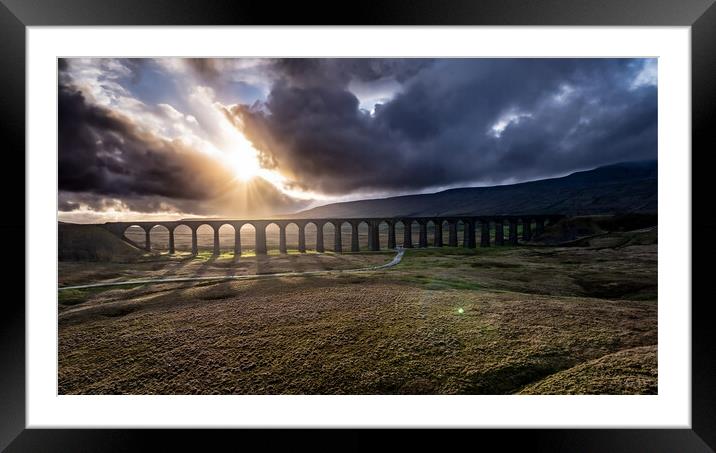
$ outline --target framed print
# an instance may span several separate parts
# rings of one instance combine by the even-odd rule
[[[5,234],[25,237],[25,308],[10,297],[3,321],[2,447],[9,451],[72,450],[79,442],[93,450],[135,449],[151,438],[187,445],[187,428],[325,428],[355,449],[370,444],[373,428],[481,428],[456,434],[504,441],[506,427],[514,431],[507,444],[541,450],[711,451],[716,447],[713,340],[709,328],[706,256],[714,223],[708,197],[703,175],[714,98],[716,7],[709,1],[649,5],[645,2],[454,3],[451,7],[396,2],[316,21],[309,11],[229,4],[108,2],[23,3],[4,0],[0,14],[3,36],[3,123],[18,163],[25,168],[25,208],[10,206],[7,212],[25,212],[25,221],[6,221]],[[20,185],[11,170],[4,180],[9,195]],[[423,430],[411,432],[407,445],[424,443]],[[8,240],[11,256],[20,256],[19,239]],[[240,434],[261,442],[268,433],[250,431]],[[198,436],[231,439],[232,430]]]

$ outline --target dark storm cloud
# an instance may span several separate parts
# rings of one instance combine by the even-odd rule
[[[190,199],[201,199],[215,195],[232,177],[224,167],[188,148],[179,141],[169,141],[142,131],[128,118],[108,109],[88,103],[82,93],[69,87],[61,86],[59,94],[59,185],[61,190],[78,191],[92,191],[110,195],[147,194]]]
[[[243,199],[233,174],[221,162],[194,149],[177,140],[168,140],[143,130],[128,117],[101,106],[92,104],[82,92],[70,86],[60,85],[58,98],[59,128],[58,174],[60,194],[59,205],[60,211],[73,211],[83,205],[92,210],[102,210],[116,205],[119,199],[127,209],[142,212],[154,212],[167,209],[190,213],[215,213],[230,212],[245,213],[261,207]],[[254,186],[255,199],[279,210],[293,205],[293,201],[268,184]]]
[[[408,80],[433,61],[429,59],[378,59],[364,58],[360,59],[350,58],[309,59],[299,58],[273,59],[270,68],[275,77],[299,86],[321,86],[327,84],[339,86],[345,86],[353,79],[363,81],[372,81],[387,77],[391,77],[400,82]]]
[[[60,190],[58,200],[58,211],[67,212],[75,211],[83,208],[92,211],[105,211],[113,209],[126,209],[137,212],[149,213],[168,210],[173,211],[179,211],[174,204],[176,200],[160,197],[148,195],[135,195],[123,196],[121,199],[108,197],[94,192],[73,192]]]
[[[489,183],[538,178],[620,161],[656,158],[656,87],[652,85],[634,86],[634,80],[643,67],[640,61],[625,59],[521,59],[382,60],[287,60],[275,61],[276,80],[264,105],[234,107],[230,114],[241,119],[239,123],[247,136],[263,154],[264,162],[277,167],[300,187],[339,195],[357,190],[416,190],[443,185]],[[402,82],[402,90],[391,100],[377,107],[374,116],[359,108],[359,100],[349,89],[350,80],[369,81],[391,76]]]

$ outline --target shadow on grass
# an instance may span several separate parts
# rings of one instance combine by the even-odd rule
[[[471,394],[509,394],[516,393],[524,387],[560,371],[570,368],[575,365],[575,361],[562,356],[552,357],[532,357],[526,360],[509,363],[494,368],[490,370],[470,375],[465,379],[465,385],[460,393]]]

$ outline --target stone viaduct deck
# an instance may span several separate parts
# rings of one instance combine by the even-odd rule
[[[476,248],[476,229],[479,224],[480,247],[487,247],[491,245],[491,232],[494,227],[494,245],[501,246],[506,243],[512,245],[518,245],[518,224],[522,225],[522,240],[527,241],[544,230],[544,226],[565,216],[559,215],[523,215],[519,216],[489,216],[361,218],[285,219],[251,220],[192,219],[173,221],[124,222],[110,222],[100,225],[122,239],[128,240],[124,233],[129,227],[137,226],[143,229],[146,235],[144,248],[151,252],[150,231],[157,226],[163,226],[169,231],[169,254],[175,253],[174,230],[183,225],[191,228],[192,240],[192,254],[198,254],[197,229],[203,225],[207,225],[213,229],[213,252],[216,256],[220,253],[219,230],[223,225],[231,225],[234,229],[234,255],[241,256],[241,227],[247,224],[252,225],[255,230],[256,255],[267,255],[266,227],[274,223],[279,229],[279,253],[287,253],[286,236],[286,227],[292,224],[298,227],[298,252],[306,252],[306,226],[313,223],[316,227],[316,251],[324,253],[323,226],[330,223],[334,226],[334,251],[342,254],[343,248],[341,227],[347,223],[351,226],[351,252],[360,252],[358,233],[359,224],[365,223],[368,227],[368,248],[372,251],[380,251],[379,228],[383,223],[387,224],[388,234],[387,249],[396,249],[396,224],[403,224],[403,239],[402,246],[408,248],[414,247],[412,235],[412,225],[417,222],[419,230],[419,239],[417,247],[428,247],[428,224],[433,223],[433,234],[431,245],[435,247],[443,247],[443,226],[448,230],[448,246],[458,247],[458,224],[462,223],[463,236],[462,245],[467,248]],[[508,235],[505,239],[504,225],[508,225]]]

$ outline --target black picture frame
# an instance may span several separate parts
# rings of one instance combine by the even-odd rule
[[[712,296],[716,291],[716,279],[709,275],[716,234],[716,205],[709,203],[712,189],[707,183],[709,145],[713,145],[716,113],[716,7],[713,0],[519,0],[461,1],[397,0],[349,5],[337,1],[328,6],[290,2],[208,0],[62,0],[0,0],[0,53],[3,65],[0,75],[0,128],[4,137],[6,166],[16,170],[0,181],[4,188],[6,212],[0,225],[4,238],[23,236],[26,242],[24,216],[26,202],[15,195],[23,177],[25,140],[25,33],[28,26],[189,25],[490,25],[691,26],[692,101],[692,206],[691,233],[693,238],[708,238],[692,251],[692,429],[633,429],[467,430],[440,436],[441,449],[494,441],[505,447],[523,447],[538,451],[712,451],[716,450],[716,341],[709,312]],[[0,321],[0,449],[11,451],[134,451],[150,447],[150,441],[160,441],[163,448],[200,446],[204,450],[218,448],[228,441],[231,449],[259,443],[272,447],[283,441],[319,449],[366,449],[374,445],[373,430],[320,432],[291,430],[289,437],[263,431],[204,430],[199,433],[181,430],[92,430],[26,429],[24,288],[20,297],[5,296]],[[401,449],[424,445],[429,432],[412,430],[401,436]],[[13,257],[25,256],[22,241],[5,239],[3,247]]]

